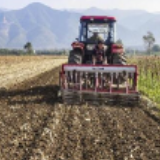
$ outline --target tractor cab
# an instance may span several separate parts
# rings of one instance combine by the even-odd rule
[[[92,52],[95,47],[97,44],[98,40],[104,41],[105,47],[108,53],[111,53],[111,47],[116,41],[116,20],[114,17],[100,16],[82,16],[80,20],[79,36],[78,41],[83,44],[84,44],[84,50],[85,54],[83,57],[83,63],[92,63]]]
[[[116,39],[116,20],[114,17],[100,16],[82,16],[80,20],[80,28],[79,41],[86,44],[96,44],[98,38],[102,39],[105,43],[107,45],[113,43],[115,43]]]

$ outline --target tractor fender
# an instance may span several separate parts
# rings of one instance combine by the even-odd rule
[[[111,49],[111,58],[110,56],[111,60],[111,63],[115,65],[126,65],[127,61],[127,57],[125,56],[124,51],[123,45],[119,44],[112,44]]]
[[[72,46],[73,50],[80,50],[83,54],[84,48],[84,44],[80,42],[73,42],[71,46]]]
[[[115,54],[113,53],[118,54],[119,54],[123,55],[124,53],[124,49],[123,45],[119,44],[112,44],[111,49],[111,53]]]

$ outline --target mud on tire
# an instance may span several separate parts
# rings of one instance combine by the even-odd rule
[[[68,64],[82,64],[82,54],[80,50],[74,50],[70,51],[70,53],[68,59]]]

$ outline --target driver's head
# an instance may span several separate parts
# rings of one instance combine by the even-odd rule
[[[94,32],[93,35],[96,37],[98,37],[98,32]]]
[[[98,46],[101,50],[104,46],[104,41],[102,40],[98,40]]]

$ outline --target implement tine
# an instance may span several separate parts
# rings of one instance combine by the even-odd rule
[[[136,89],[137,85],[137,71],[135,66],[108,66],[110,65],[102,66],[93,66],[77,65],[71,66],[73,65],[66,65],[66,68],[64,65],[64,74],[63,76],[62,87],[61,89],[63,93],[63,97],[64,101],[75,103],[83,102],[87,101],[92,102],[92,101],[100,103],[106,102],[121,103],[126,103],[136,101],[136,94],[138,93]]]

